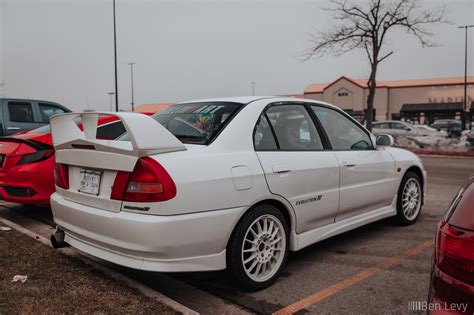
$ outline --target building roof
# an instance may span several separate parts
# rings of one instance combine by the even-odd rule
[[[418,79],[412,80],[401,80],[381,81],[377,81],[377,87],[382,88],[399,88],[414,87],[433,86],[456,85],[464,85],[464,77],[446,77],[444,78]],[[304,93],[307,94],[318,93],[322,93],[329,87],[339,81],[344,79],[362,88],[367,88],[368,79],[354,79],[344,76],[343,76],[330,83],[323,83],[311,84],[305,89]],[[474,84],[474,76],[468,76],[467,79],[468,84]]]

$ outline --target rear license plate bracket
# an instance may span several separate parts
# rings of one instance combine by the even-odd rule
[[[80,172],[80,180],[79,187],[78,191],[82,193],[99,196],[100,192],[100,186],[102,175],[102,171],[87,169],[81,169]]]

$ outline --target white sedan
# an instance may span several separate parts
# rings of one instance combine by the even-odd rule
[[[390,147],[394,140],[389,136],[376,137],[340,109],[326,103],[277,97],[244,97],[206,100],[176,104],[152,117],[133,113],[110,113],[121,119],[128,133],[119,141],[96,140],[97,113],[74,113],[55,116],[51,119],[53,140],[56,150],[56,192],[50,199],[57,229],[51,240],[56,247],[70,245],[93,256],[136,269],[168,272],[218,270],[227,268],[245,289],[256,290],[267,287],[277,278],[285,263],[289,251],[296,251],[327,238],[387,217],[393,217],[404,225],[414,224],[420,215],[426,178],[426,173],[420,160],[414,153]],[[74,120],[78,117],[82,119],[84,131],[79,130]]]

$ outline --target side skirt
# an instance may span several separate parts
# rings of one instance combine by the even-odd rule
[[[354,229],[379,220],[396,215],[396,209],[397,195],[395,195],[391,205],[374,210],[340,221],[308,231],[298,234],[294,231],[291,232],[290,239],[290,251],[297,251],[318,242],[331,237]]]

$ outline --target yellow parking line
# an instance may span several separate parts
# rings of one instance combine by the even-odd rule
[[[341,281],[329,287],[309,296],[273,313],[276,315],[291,314],[308,307],[347,288],[348,288],[365,279],[372,276],[382,270],[398,264],[404,260],[434,245],[434,240],[430,240],[419,244],[398,255],[386,259],[381,262]]]

